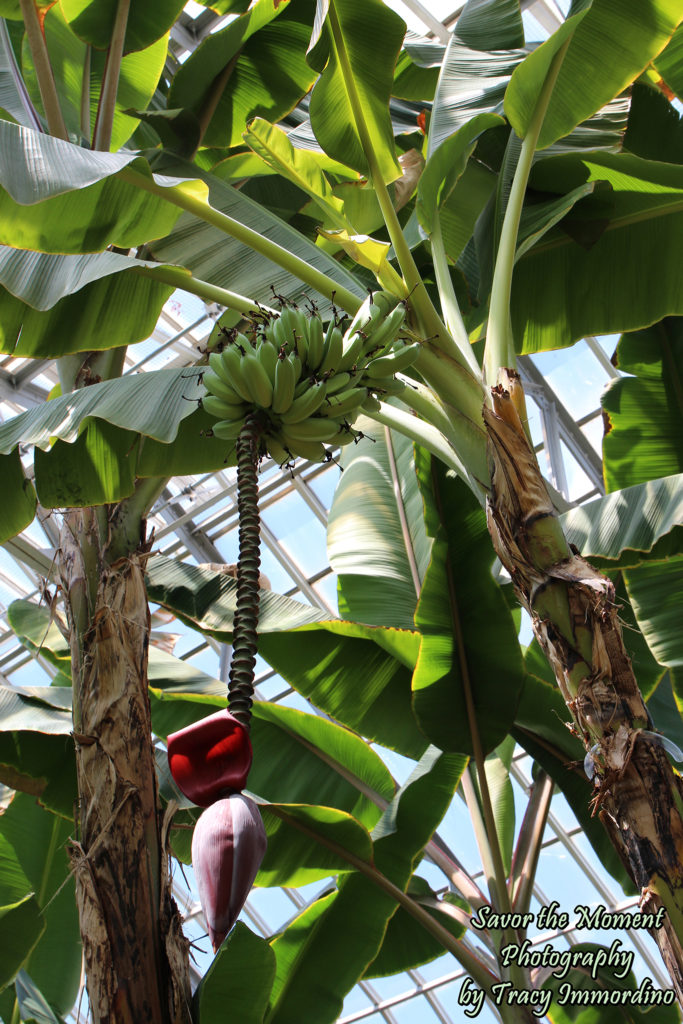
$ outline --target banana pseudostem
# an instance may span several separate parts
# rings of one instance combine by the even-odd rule
[[[250,724],[254,687],[254,670],[257,648],[257,629],[259,613],[260,523],[258,500],[258,467],[259,441],[263,427],[258,413],[252,413],[247,416],[236,443],[239,528],[239,550],[237,572],[237,601],[233,632],[233,650],[228,683],[228,709],[248,730]]]

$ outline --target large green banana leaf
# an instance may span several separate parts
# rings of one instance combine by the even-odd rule
[[[368,430],[369,436],[356,446],[346,448],[341,459],[343,470],[329,511],[327,540],[330,565],[338,576],[339,615],[357,622],[412,629],[419,590],[428,564],[431,544],[424,527],[422,502],[413,465],[413,443],[399,434],[378,427]]]
[[[331,1024],[340,1014],[343,998],[381,947],[388,921],[396,911],[397,903],[368,876],[356,871],[342,878],[336,891],[306,909],[272,944],[277,960],[277,974],[271,993],[268,1020],[272,1024],[314,1019],[321,1024]],[[377,875],[383,875],[400,889],[405,889],[422,850],[448,807],[466,762],[458,755],[445,755],[431,747],[388,809],[373,835],[374,867]],[[324,990],[314,983],[324,970],[326,981]],[[325,969],[332,955],[336,969],[332,975]]]
[[[636,484],[572,509],[560,518],[568,541],[577,547],[581,554],[597,567],[608,569],[625,568],[650,560],[658,561],[679,551],[683,530],[683,473]]]
[[[310,118],[317,141],[327,154],[364,174],[374,173],[369,163],[368,148],[372,146],[372,160],[385,182],[392,182],[401,175],[401,169],[396,158],[388,101],[392,90],[394,66],[405,34],[405,24],[395,12],[378,0],[317,0],[316,18],[308,54],[309,63],[320,75],[311,95]]]
[[[179,367],[105,381],[53,399],[16,416],[0,426],[0,452],[10,456],[20,444],[33,444],[36,490],[45,507],[77,507],[116,501],[131,494],[137,477],[209,472],[234,462],[234,445],[206,435],[214,420],[197,405],[204,392],[201,382],[201,367]],[[16,454],[6,464],[15,484],[0,518],[0,533],[6,541],[32,519],[33,492],[16,460]]]
[[[454,33],[463,43],[475,50],[502,50],[524,46],[524,30],[519,0],[467,0],[457,20]]]
[[[25,477],[19,452],[16,450],[9,455],[0,456],[1,473],[5,488],[5,497],[0,507],[0,544],[15,536],[28,526],[34,518],[37,498],[32,483]]]
[[[611,382],[602,399],[608,427],[603,443],[604,472],[607,488],[629,487],[625,494],[639,492],[650,495],[642,514],[665,527],[668,518],[673,531],[653,545],[653,561],[640,565],[629,559],[624,575],[629,597],[637,623],[657,662],[669,668],[673,690],[679,708],[683,708],[683,643],[680,625],[680,611],[683,598],[683,577],[680,541],[682,523],[680,474],[683,469],[683,390],[681,374],[681,355],[683,351],[683,319],[668,318],[647,329],[623,335],[617,346],[616,363],[627,375]],[[644,542],[648,524],[641,520],[641,537]],[[669,472],[668,482],[651,478]],[[617,498],[614,493],[607,500]]]
[[[21,78],[18,61],[13,49],[10,35],[4,18],[0,18],[0,112],[6,112],[9,117],[21,125],[38,128],[40,122],[32,105],[25,86]]]
[[[679,710],[683,715],[683,636],[681,628],[681,609],[683,605],[683,556],[679,555],[661,564],[646,564],[625,571],[624,575],[633,610],[639,627],[658,663],[669,668],[674,695]]]
[[[51,254],[0,246],[0,280],[3,315],[0,325],[0,351],[11,355],[38,358],[58,358],[71,352],[107,349],[130,344],[146,339],[151,335],[162,307],[173,290],[172,286],[137,273],[139,267],[152,268],[155,264],[108,251],[92,254]]]
[[[540,132],[538,148],[544,148],[567,135],[579,124],[598,111],[603,105],[622,92],[641,74],[644,67],[665,48],[683,16],[678,0],[594,0],[590,8],[570,18],[550,39],[529,55],[513,74],[505,98],[505,112],[516,134],[523,139],[529,126],[553,56],[566,43],[566,48]],[[596,66],[600,68],[600,74],[594,74]]]
[[[612,380],[600,400],[607,418],[607,428],[603,443],[604,473],[607,490],[611,490],[683,472],[683,373],[681,367],[683,352],[683,318],[668,318],[647,329],[622,336],[617,347],[616,359],[618,367],[629,375]]]
[[[182,0],[147,0],[144,4],[132,3],[127,20],[124,53],[145,49],[167,32],[175,22],[183,6]],[[105,49],[109,46],[118,6],[117,0],[60,0],[60,7],[71,28],[79,38],[96,48]]]
[[[472,728],[476,725],[484,751],[491,751],[507,736],[513,721],[524,678],[523,666],[512,613],[491,572],[493,556],[483,511],[467,487],[432,457],[420,452],[417,461],[417,472],[425,503],[427,531],[434,538],[430,562],[414,620],[421,633],[420,650],[412,682],[414,711],[423,732],[443,749],[472,753]]]
[[[381,948],[362,976],[368,979],[390,976],[414,969],[442,957],[444,953],[444,947],[424,926],[401,905],[389,920]],[[406,892],[414,900],[457,939],[462,938],[466,930],[460,919],[449,913],[453,905],[468,910],[468,906],[463,899],[450,892],[445,893],[440,900],[430,886],[420,875],[415,874],[410,878]]]
[[[196,367],[181,367],[140,374],[102,382],[57,398],[20,414],[0,425],[0,453],[8,454],[20,443],[31,444],[46,450],[56,437],[69,442],[76,440],[84,420],[93,417],[169,444],[176,436],[180,422],[194,411],[194,405],[205,392],[201,384],[201,369]]]
[[[66,1015],[74,1005],[80,987],[82,953],[73,879],[66,848],[73,831],[73,823],[43,809],[31,795],[16,793],[9,806],[0,817],[0,838],[8,843],[18,858],[35,894],[46,928],[38,942],[23,965],[51,1007],[59,1014]],[[5,918],[3,931],[8,924]]]
[[[14,247],[61,253],[93,252],[114,244],[126,249],[168,233],[172,228],[180,212],[178,207],[117,177],[118,172],[130,167],[149,178],[150,172],[147,163],[135,153],[107,153],[87,150],[60,139],[5,121],[0,121],[0,243]],[[157,177],[157,184],[204,196],[206,188],[198,181],[184,183]]]
[[[683,94],[683,26],[679,26],[668,44],[658,55],[653,63],[665,82],[680,98]]]
[[[306,52],[314,9],[313,0],[298,0],[277,4],[269,0],[257,0],[247,11],[220,30],[207,36],[180,68],[174,77],[168,97],[168,109],[180,108],[193,112],[200,121],[207,121],[202,142],[203,146],[228,148],[240,145],[242,132],[250,118],[258,116],[277,121],[287,114],[309,90],[315,79],[315,73],[306,62]],[[215,106],[207,120],[206,109]]]
[[[527,352],[565,346],[588,334],[603,334],[639,328],[670,314],[683,312],[683,294],[677,269],[683,254],[683,167],[647,160],[625,153],[590,152],[584,155],[566,154],[537,161],[531,173],[531,185],[538,191],[565,195],[582,185],[596,183],[592,193],[575,205],[569,214],[516,262],[511,303],[512,324],[518,351]]]
[[[263,1024],[264,1016],[275,976],[275,955],[266,939],[256,935],[243,922],[239,920],[205,973],[194,995],[193,1008],[193,1019],[210,1024],[229,1013],[242,1024]]]
[[[11,843],[0,832],[0,914],[3,924],[0,934],[0,989],[9,984],[18,970],[25,964],[45,929],[45,921],[40,912],[40,906],[32,886]]]

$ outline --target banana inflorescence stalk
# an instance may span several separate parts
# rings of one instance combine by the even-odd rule
[[[259,613],[260,523],[258,500],[258,471],[259,445],[263,424],[259,412],[253,410],[245,418],[237,442],[237,473],[239,532],[239,550],[237,570],[237,599],[233,630],[233,650],[228,683],[228,707],[230,712],[245,728],[249,728],[254,687],[254,669],[257,650],[257,629]]]

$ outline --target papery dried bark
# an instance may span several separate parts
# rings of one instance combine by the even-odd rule
[[[74,694],[74,728],[79,792],[78,837],[70,852],[75,875],[91,1014],[96,1024],[130,1024],[145,1021],[190,1024],[188,949],[171,891],[157,789],[147,683],[149,613],[143,576],[147,552],[144,546],[109,565],[102,537],[102,520],[93,508],[69,512],[61,536],[60,571],[71,635]]]
[[[683,786],[651,730],[652,724],[624,647],[613,584],[568,547],[523,426],[523,393],[515,371],[503,371],[505,384],[492,389],[491,407],[483,409],[492,486],[486,515],[495,550],[511,577],[518,599],[531,616],[534,633],[548,659],[579,734],[595,763],[593,803],[626,867],[640,889],[642,908],[655,912],[661,905],[667,909],[667,925],[654,933],[680,1000],[683,996],[683,959],[679,937],[683,932]]]

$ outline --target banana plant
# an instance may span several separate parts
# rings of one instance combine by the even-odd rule
[[[5,539],[32,522],[37,498],[22,466],[18,446],[33,445],[36,494],[44,507],[66,507],[58,567],[70,641],[79,818],[71,853],[94,1019],[188,1020],[190,1012],[186,949],[163,864],[168,823],[160,824],[148,700],[145,518],[171,473],[213,471],[225,463],[226,445],[211,406],[201,367],[120,378],[126,345],[142,340],[175,286],[227,307],[230,327],[242,317],[257,325],[276,292],[287,302],[309,296],[331,333],[314,374],[329,353],[340,310],[347,314],[334,374],[363,371],[363,394],[346,397],[344,432],[320,423],[336,392],[290,395],[290,404],[305,397],[305,429],[285,431],[287,404],[276,410],[260,369],[248,368],[235,419],[256,406],[287,459],[311,444],[356,437],[355,411],[415,442],[424,454],[415,462],[431,511],[432,558],[414,614],[415,636],[390,639],[403,719],[398,727],[410,756],[421,757],[427,736],[435,746],[405,803],[417,803],[422,777],[451,794],[469,754],[469,803],[479,828],[494,910],[509,914],[523,877],[507,865],[497,829],[486,758],[505,738],[543,732],[534,714],[558,695],[523,679],[519,652],[495,667],[501,688],[512,679],[498,720],[486,720],[486,664],[462,658],[463,608],[456,600],[447,533],[454,514],[453,476],[486,511],[493,545],[534,625],[540,656],[546,655],[592,765],[593,806],[650,911],[666,910],[666,925],[656,934],[679,997],[682,992],[681,793],[623,648],[613,584],[569,547],[531,448],[515,354],[569,343],[589,332],[633,330],[683,312],[674,267],[680,236],[680,167],[634,116],[639,104],[662,116],[657,77],[678,90],[678,3],[580,4],[546,44],[526,48],[518,3],[468,4],[435,76],[402,49],[405,26],[380,0],[230,4],[239,16],[170,75],[159,56],[180,4],[58,4],[48,8],[25,0],[5,8],[3,94],[0,282],[6,291],[2,346],[9,355],[58,358],[62,394],[2,425],[0,446],[12,488],[0,518]],[[605,563],[623,574],[647,636],[665,665],[676,664],[675,639],[651,611],[651,579],[662,579],[660,567],[640,565],[673,531],[660,524],[628,565],[617,543]],[[435,102],[417,189],[396,149],[388,101],[404,94]],[[308,910],[307,934],[329,935],[378,881],[370,877],[364,838],[350,841],[358,877]],[[391,876],[392,842],[376,843],[386,879],[376,918],[385,924],[400,904],[452,952],[457,947],[406,900],[413,863],[439,820],[421,824],[425,837]],[[364,350],[372,316],[367,283],[392,295],[404,334],[385,354]],[[314,84],[309,107],[313,150],[294,150],[275,125]],[[296,686],[334,717],[347,721],[331,680],[298,669]],[[292,992],[306,993],[306,970],[291,989],[280,971],[259,1019],[286,1019]],[[357,704],[350,725],[380,742],[396,730],[381,709]],[[273,173],[295,186],[295,207],[279,218],[262,199]],[[468,50],[474,76],[493,68],[488,50],[496,51],[497,71],[473,108],[463,113]],[[292,934],[285,933],[257,956],[264,977],[293,958]],[[261,652],[286,674],[288,639],[263,631]],[[605,453],[629,430],[616,400]],[[304,216],[322,229],[317,240],[289,223],[305,201]],[[469,973],[490,990],[492,972],[461,951]],[[453,661],[440,669],[433,653],[435,633],[447,640]],[[235,932],[233,966],[249,953],[251,939]],[[311,817],[289,811],[288,824],[311,836]],[[527,828],[518,863],[533,864],[535,853]],[[438,619],[436,594],[449,594],[447,622]],[[644,267],[658,268],[646,289],[622,284],[641,281]],[[252,96],[253,64],[261,68],[261,92]],[[365,361],[338,364],[352,345]],[[629,110],[625,152],[619,102]],[[486,335],[482,367],[471,342]],[[317,629],[321,646],[343,629]],[[643,510],[648,497],[640,490],[628,506]],[[507,1007],[506,1020],[528,1019],[518,1007]],[[367,625],[350,635],[374,645]],[[278,350],[273,370],[296,356]],[[379,952],[384,924],[368,941]],[[630,487],[617,470],[610,487]],[[460,876],[471,906],[477,892]],[[39,941],[26,906],[27,934]],[[358,964],[339,983],[357,980]]]

